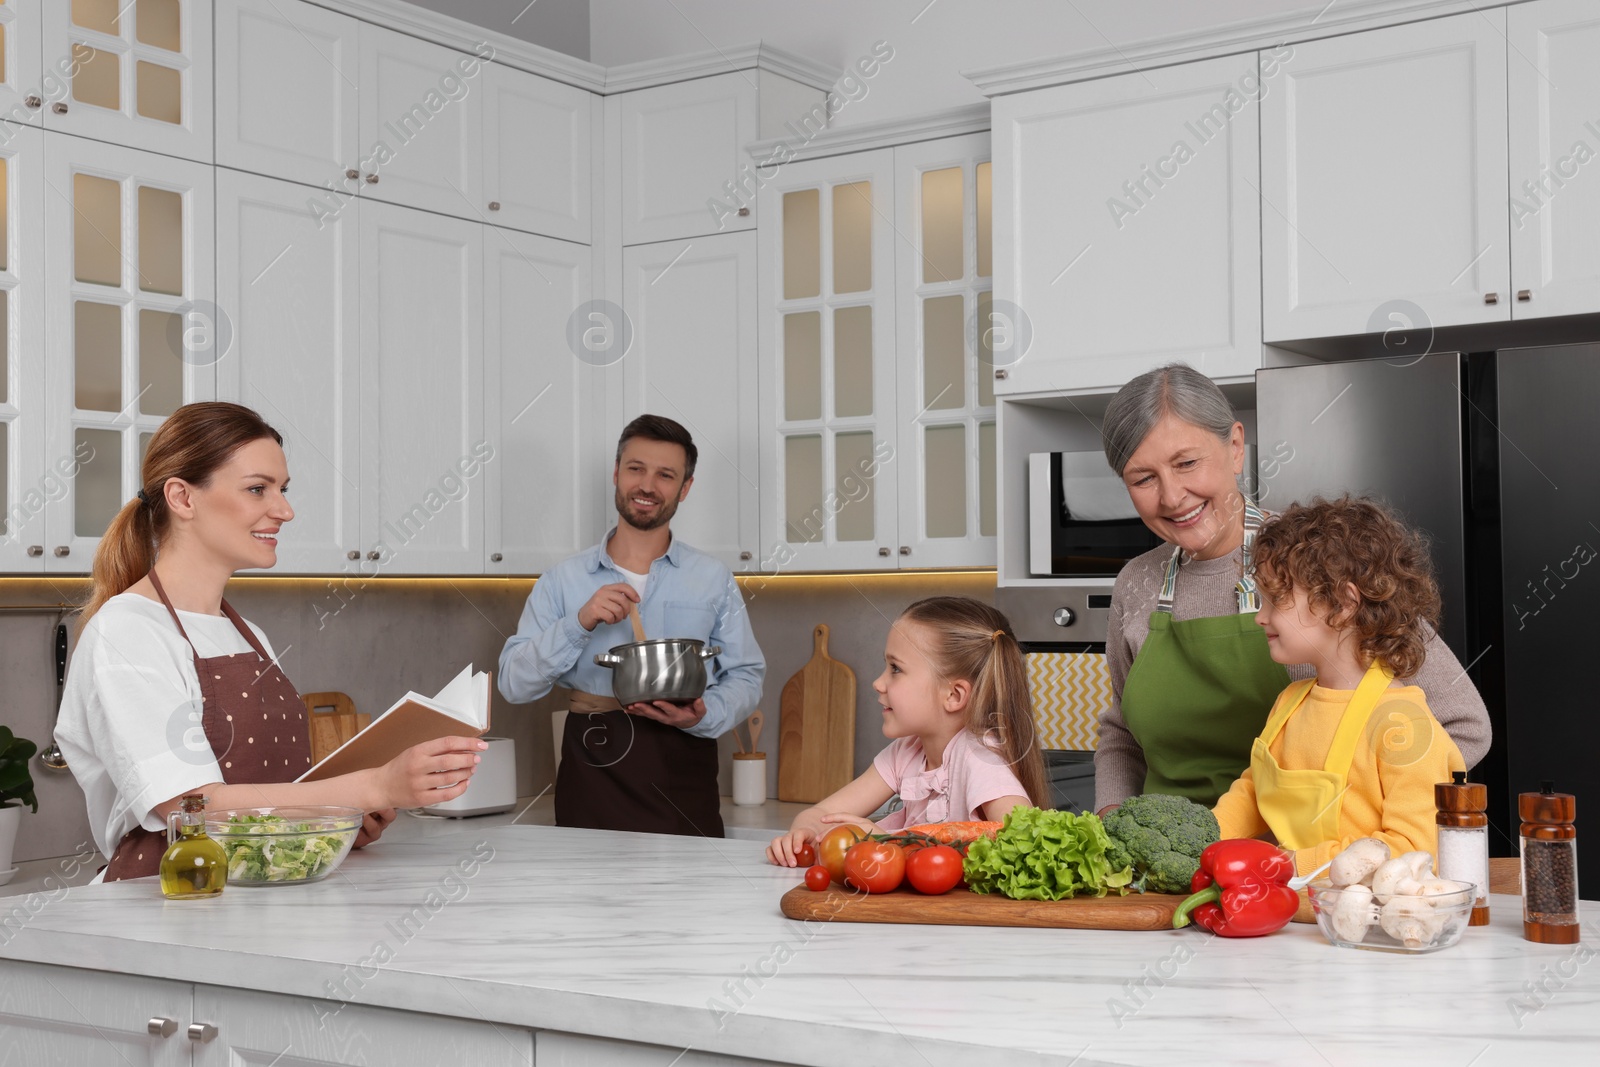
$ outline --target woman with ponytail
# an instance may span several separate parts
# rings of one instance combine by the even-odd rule
[[[796,850],[821,836],[832,824],[849,823],[871,830],[894,830],[929,822],[1002,819],[1016,805],[1050,806],[1050,794],[1036,740],[1031,701],[1022,653],[1006,616],[988,605],[966,597],[935,597],[913,603],[893,624],[886,645],[884,672],[873,683],[883,710],[883,733],[893,740],[858,779],[796,816],[790,832],[773,840],[767,857],[777,865],[797,866]],[[875,824],[864,818],[899,793],[903,807]]]
[[[293,781],[311,765],[305,705],[279,666],[264,633],[244,621],[222,597],[234,570],[274,566],[279,529],[295,516],[286,496],[289,480],[281,436],[252,410],[233,403],[211,402],[183,405],[153,435],[142,464],[141,489],[115,516],[95,555],[92,590],[66,684],[56,737],[84,793],[96,845],[110,860],[105,880],[154,875],[165,849],[165,819],[186,793],[204,792],[213,808],[337,804],[369,811],[357,847],[377,837],[397,806],[420,806],[452,799],[464,792],[485,744],[476,738],[448,737],[411,748],[384,766],[311,783]]]

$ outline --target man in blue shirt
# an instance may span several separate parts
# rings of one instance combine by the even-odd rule
[[[508,701],[536,701],[558,684],[573,690],[555,790],[557,825],[722,837],[716,738],[747,716],[760,700],[765,669],[740,592],[728,567],[671,536],[670,521],[692,484],[698,451],[689,433],[677,421],[644,414],[625,427],[618,444],[613,477],[618,523],[596,547],[563,561],[539,578],[499,662],[499,689]],[[611,694],[611,670],[593,664],[593,654],[635,641],[628,614],[638,604],[646,636],[700,640],[723,651],[708,666],[709,684],[703,696],[690,704],[659,702],[622,707]]]

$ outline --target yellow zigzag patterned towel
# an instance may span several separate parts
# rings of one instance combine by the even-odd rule
[[[1088,751],[1098,747],[1098,717],[1110,704],[1112,697],[1111,681],[1106,656],[1093,653],[1031,653],[1026,657],[1030,688],[1039,734],[1039,744],[1042,749]]]

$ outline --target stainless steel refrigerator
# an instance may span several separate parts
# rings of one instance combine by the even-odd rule
[[[1578,798],[1580,818],[1600,804],[1600,714],[1588,674],[1600,647],[1600,556],[1600,345],[1569,345],[1482,353],[1439,353],[1404,359],[1378,359],[1261,370],[1257,375],[1258,493],[1267,509],[1348,491],[1379,498],[1428,534],[1443,600],[1441,634],[1485,699],[1494,729],[1493,747],[1470,776],[1490,787],[1491,852],[1503,856],[1517,853],[1516,793],[1537,790],[1545,780]],[[1600,836],[1580,834],[1580,891],[1600,889]]]

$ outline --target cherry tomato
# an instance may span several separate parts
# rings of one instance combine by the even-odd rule
[[[903,848],[894,842],[873,841],[867,840],[852,846],[845,857],[845,872],[848,883],[868,893],[888,893],[899,887],[904,879],[906,868],[906,856]]]
[[[831,877],[827,868],[820,865],[815,865],[808,868],[804,877],[804,883],[808,889],[819,892],[827,889],[831,881]]]
[[[816,847],[816,862],[827,868],[833,881],[842,884],[845,876],[844,861],[846,852],[866,835],[863,831],[852,825],[839,825],[830,830],[821,838]]]
[[[919,849],[907,858],[905,872],[906,878],[913,888],[922,893],[933,895],[946,893],[962,882],[963,861],[960,852],[946,844]]]
[[[808,841],[794,850],[796,866],[810,867],[818,862],[815,847]]]

